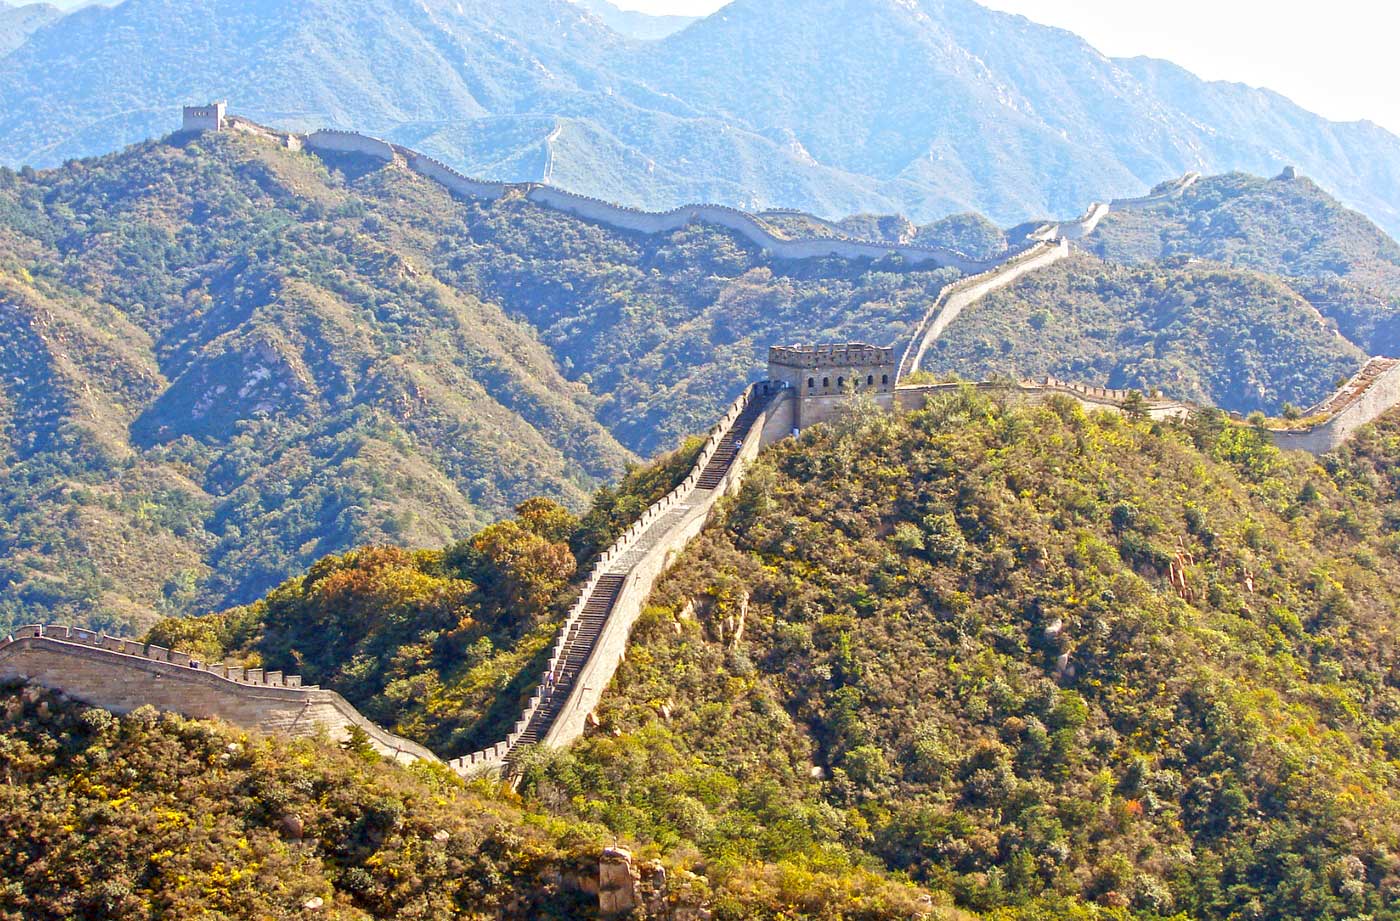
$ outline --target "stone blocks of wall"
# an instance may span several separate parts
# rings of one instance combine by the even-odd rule
[[[340,153],[354,153],[368,156],[387,162],[393,161],[395,155],[393,145],[383,140],[351,132],[327,129],[323,129],[306,136],[303,140],[303,147],[315,151],[326,151]]]
[[[286,680],[280,672],[219,666],[206,666],[181,653],[81,630],[38,626],[22,628],[0,640],[0,681],[20,681],[59,691],[79,701],[121,714],[146,705],[192,718],[207,719],[218,718],[244,729],[303,737],[325,734],[338,742],[348,737],[351,725],[363,729],[378,752],[397,760],[437,760],[426,748],[386,732],[368,720],[334,691],[302,686],[299,679]]]
[[[1113,199],[1110,206],[1114,209],[1127,210],[1148,208],[1178,199],[1202,178],[1201,173],[1192,170],[1170,184],[1160,192],[1141,197]]]
[[[744,473],[764,444],[762,435],[774,418],[783,419],[792,412],[784,397],[791,397],[785,390],[769,394],[774,385],[766,382],[750,387],[730,408],[719,425],[715,427],[688,480],[678,488],[676,502],[687,509],[629,570],[626,580],[594,648],[542,743],[554,747],[564,747],[583,735],[588,715],[596,708],[624,657],[630,634],[657,579],[703,529],[720,498],[737,488]],[[768,401],[753,422],[749,436],[719,485],[712,490],[697,490],[693,485],[723,440],[728,437],[734,423],[752,400]],[[638,537],[651,521],[672,509],[662,501],[639,522]]]
[[[698,534],[715,502],[737,474],[745,456],[742,452],[718,490],[697,490],[700,476],[751,399],[766,399],[774,385],[766,382],[747,388],[712,429],[689,475],[677,488],[647,509],[598,559],[559,632],[540,683],[508,737],[490,747],[449,762],[458,773],[473,774],[500,770],[539,708],[556,692],[569,695],[541,742],[547,745],[563,747],[582,735],[588,713],[592,712],[624,655],[627,639],[653,582],[675,553]],[[571,686],[563,689],[558,678],[564,665],[567,642],[601,577],[616,567],[659,519],[682,509],[686,511],[637,562],[630,565],[624,586],[586,663]],[[744,451],[756,452],[761,440],[750,438]],[[756,431],[767,421],[761,417],[755,424]]]
[[[923,409],[932,397],[954,393],[963,387],[971,387],[977,391],[1034,400],[1043,400],[1056,395],[1072,399],[1085,410],[1121,413],[1131,391],[1076,384],[1048,378],[1043,381],[991,382],[966,383],[962,382],[913,385],[899,388],[896,392],[896,407],[902,411],[915,411]],[[1196,407],[1182,401],[1148,398],[1144,408],[1149,419],[1185,419]]]
[[[503,183],[473,179],[420,152],[365,135],[333,129],[323,129],[302,138],[302,145],[309,150],[356,153],[391,162],[398,153],[413,171],[467,197],[498,199],[513,191],[520,191],[532,202],[622,229],[649,234],[674,232],[692,222],[703,222],[733,230],[773,257],[796,260],[829,257],[852,259],[878,259],[896,255],[912,265],[929,265],[954,268],[965,274],[980,272],[997,263],[992,260],[977,260],[952,250],[909,244],[895,244],[842,237],[779,238],[750,213],[723,205],[693,204],[662,212],[646,212],[539,183]]]

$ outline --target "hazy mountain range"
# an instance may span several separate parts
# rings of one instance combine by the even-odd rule
[[[605,0],[575,0],[575,2],[601,20],[610,28],[622,35],[638,39],[660,39],[679,31],[700,17],[669,15],[655,15],[629,10],[623,10]]]
[[[14,6],[0,1],[0,57],[22,45],[29,35],[38,29],[59,19],[64,14],[58,7],[47,4],[33,4],[22,6]]]
[[[435,153],[471,173],[508,179],[545,179],[589,194],[658,209],[698,198],[751,207],[790,206],[833,217],[860,211],[903,212],[919,220],[975,209],[1007,225],[1034,216],[1075,214],[1094,198],[1133,194],[1186,169],[1272,174],[1291,162],[1393,232],[1400,231],[1400,140],[1371,123],[1331,123],[1270,92],[1203,81],[1163,61],[1108,59],[1076,36],[960,0],[740,0],[690,25],[630,15],[592,0],[587,8],[558,0],[129,0],[114,8],[86,7],[38,31],[0,60],[0,162],[44,166],[172,130],[182,103],[225,97],[240,114],[288,127],[337,126],[385,135]]]

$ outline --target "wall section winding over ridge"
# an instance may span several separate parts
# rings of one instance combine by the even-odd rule
[[[183,653],[75,628],[36,625],[19,629],[12,635],[0,638],[0,681],[21,681],[59,691],[79,701],[122,714],[146,705],[200,719],[219,718],[245,729],[304,737],[325,734],[335,742],[347,739],[352,726],[363,730],[376,750],[395,761],[439,761],[421,745],[387,732],[364,717],[338,693],[313,686],[302,686],[298,678],[261,670],[200,663]]]
[[[778,385],[763,381],[748,387],[711,431],[687,479],[644,512],[595,563],[579,597],[560,630],[541,681],[506,740],[449,763],[461,774],[502,770],[538,712],[559,695],[559,708],[540,740],[547,745],[560,748],[582,736],[588,715],[596,706],[623,657],[630,632],[655,581],[675,557],[702,529],[720,498],[740,482],[745,468],[757,454],[772,406],[786,396]],[[566,651],[600,582],[608,575],[626,575],[623,585],[580,671],[571,681],[565,682]],[[702,487],[702,473],[709,467],[742,416],[757,401],[764,401],[763,410],[753,427],[761,436],[748,438],[716,487]]]
[[[1019,254],[987,271],[961,279],[946,286],[926,313],[905,350],[898,367],[896,380],[900,380],[917,371],[926,351],[948,326],[969,306],[994,291],[1007,286],[1027,274],[1060,261],[1069,255],[1069,243],[1063,239],[1056,242],[1041,241]]]
[[[1325,420],[1307,429],[1291,430],[1271,430],[1270,435],[1275,445],[1282,449],[1306,451],[1317,456],[1335,450],[1360,428],[1374,420],[1400,402],[1400,360],[1373,357],[1357,374],[1330,397],[1314,408],[1327,414]]]
[[[736,208],[712,204],[693,204],[662,212],[647,212],[540,183],[512,183],[485,181],[467,176],[429,155],[380,139],[345,131],[324,129],[302,137],[302,145],[308,150],[360,154],[387,162],[399,159],[412,171],[438,183],[459,195],[496,200],[514,191],[535,203],[624,230],[646,233],[672,232],[697,221],[731,229],[776,258],[797,259],[832,257],[853,259],[898,256],[913,265],[931,264],[968,273],[978,273],[998,264],[1000,260],[978,260],[946,248],[880,242],[843,237],[812,237],[788,239],[778,237],[755,216]]]
[[[624,655],[630,632],[657,578],[705,525],[719,500],[741,481],[744,470],[764,444],[788,434],[785,428],[773,426],[774,410],[791,398],[782,384],[765,381],[749,386],[712,429],[687,479],[650,507],[599,558],[560,631],[540,684],[508,737],[490,748],[449,762],[450,767],[463,775],[503,770],[535,715],[557,695],[561,704],[540,739],[550,746],[566,746],[583,735],[588,714],[596,707]],[[32,626],[0,639],[0,681],[33,682],[89,704],[123,714],[146,704],[193,718],[219,718],[246,729],[300,736],[326,735],[343,742],[353,725],[363,729],[378,752],[395,760],[440,760],[424,747],[387,732],[370,721],[334,691],[302,685],[299,676],[196,661],[187,654],[77,628]],[[579,674],[564,681],[565,650],[601,580],[607,575],[625,575],[625,581]],[[742,421],[752,433],[727,461],[724,448],[733,449],[734,427]],[[725,467],[717,483],[707,485],[702,475],[720,461]]]

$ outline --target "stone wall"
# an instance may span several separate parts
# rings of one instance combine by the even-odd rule
[[[598,559],[559,632],[544,674],[521,716],[507,738],[490,747],[450,762],[450,767],[464,774],[500,770],[538,709],[555,690],[564,663],[566,643],[601,578],[626,566],[627,578],[590,656],[568,692],[567,698],[541,741],[544,745],[565,746],[582,735],[588,714],[595,708],[624,655],[627,639],[654,581],[679,551],[700,531],[719,497],[742,475],[742,468],[757,451],[762,438],[750,438],[722,484],[712,491],[697,488],[700,476],[741,414],[754,399],[767,399],[776,386],[763,381],[746,389],[711,430],[690,474],[677,488],[650,507]],[[647,533],[661,518],[672,516],[662,535]],[[766,412],[755,422],[753,431],[761,432],[768,423]],[[650,546],[634,561],[630,561],[646,536]]]
[[[395,153],[393,145],[380,139],[345,131],[323,129],[303,137],[303,147],[313,151],[326,151],[340,153],[357,153],[385,161],[393,161]]]
[[[1301,450],[1317,455],[1334,451],[1361,427],[1371,422],[1400,402],[1400,362],[1389,359],[1374,359],[1355,377],[1319,406],[1330,409],[1330,415],[1325,421],[1306,429],[1270,431],[1270,435],[1275,445],[1282,449]],[[1375,375],[1359,388],[1356,382],[1378,364],[1382,365]]]
[[[1112,206],[1106,203],[1093,203],[1082,217],[1074,221],[1050,223],[1043,225],[1030,235],[1031,239],[1040,241],[1053,242],[1057,240],[1080,240],[1092,234],[1099,224],[1112,210]]]
[[[182,121],[182,131],[187,132],[217,132],[222,130],[225,124],[226,108],[226,102],[216,102],[203,106],[183,106]]]
[[[878,259],[897,255],[909,264],[953,268],[965,274],[979,273],[999,264],[999,260],[981,260],[944,248],[837,237],[778,238],[759,219],[739,209],[713,204],[693,204],[662,212],[647,212],[543,184],[493,182],[470,178],[426,154],[376,138],[340,130],[324,129],[303,137],[303,145],[310,150],[359,153],[388,162],[399,156],[412,171],[441,184],[461,196],[496,199],[517,191],[533,202],[620,229],[650,234],[672,232],[697,221],[731,229],[775,258],[800,260],[813,258]]]
[[[555,747],[565,747],[583,735],[589,713],[596,709],[623,659],[631,632],[657,580],[705,526],[720,498],[738,489],[745,473],[764,445],[763,434],[773,421],[792,411],[782,398],[791,396],[780,390],[774,399],[768,401],[753,423],[750,436],[719,486],[711,491],[691,492],[689,509],[633,567],[607,621],[605,629],[564,706],[543,743]],[[767,399],[762,389],[767,384],[757,384],[750,388],[731,408],[727,424],[714,433],[716,443],[727,436],[733,421],[753,399]],[[704,468],[706,460],[696,465],[696,472]]]
[[[896,392],[896,405],[902,412],[923,409],[931,397],[952,393],[969,385],[980,392],[1014,396],[1027,399],[1042,400],[1054,395],[1068,397],[1087,410],[1104,410],[1120,414],[1132,391],[1105,388],[1060,381],[1053,378],[1047,378],[1042,381],[996,381],[971,383],[957,382],[902,386]],[[1150,419],[1184,419],[1195,409],[1194,405],[1178,400],[1145,397],[1144,409]]]
[[[957,281],[945,287],[928,311],[916,330],[901,359],[896,380],[900,380],[917,371],[927,350],[949,325],[969,306],[993,291],[1008,286],[1026,274],[1055,263],[1069,256],[1069,244],[1062,240],[1057,242],[1040,242],[1007,261],[987,271]]]
[[[1160,191],[1144,196],[1133,198],[1123,198],[1111,200],[1111,208],[1118,210],[1127,210],[1147,208],[1180,198],[1184,193],[1198,182],[1202,177],[1200,173],[1193,171],[1168,184]]]
[[[199,719],[218,718],[245,729],[303,737],[324,734],[339,742],[347,738],[353,725],[365,730],[373,746],[384,756],[403,761],[438,760],[424,747],[388,733],[369,721],[336,692],[301,685],[300,679],[258,669],[204,664],[178,652],[74,628],[30,626],[0,639],[0,681],[23,681],[59,691],[79,701],[123,714],[145,705]]]

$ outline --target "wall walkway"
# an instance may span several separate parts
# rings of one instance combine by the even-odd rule
[[[513,730],[499,744],[448,763],[462,775],[509,770],[512,756],[531,744],[564,746],[579,738],[624,656],[629,635],[657,578],[705,525],[720,498],[735,488],[762,445],[788,433],[775,425],[773,409],[791,400],[783,384],[762,381],[747,388],[711,431],[689,475],[677,488],[646,510],[597,561],[560,632],[542,679]],[[59,691],[81,701],[123,714],[146,704],[194,718],[219,718],[247,729],[300,736],[325,735],[343,741],[355,725],[365,731],[376,750],[393,759],[439,761],[428,749],[380,729],[335,692],[302,684],[300,678],[278,672],[201,662],[184,653],[76,628],[32,625],[0,640],[0,681],[30,682]]]
[[[560,631],[544,674],[522,715],[506,738],[494,746],[450,762],[461,774],[508,770],[513,756],[525,746],[541,743],[554,747],[566,746],[583,734],[588,714],[596,707],[624,655],[627,640],[656,579],[702,529],[720,498],[739,484],[744,471],[758,451],[771,402],[783,395],[780,386],[765,381],[748,388],[713,428],[690,474],[675,490],[649,508],[598,560]]]
[[[439,761],[427,748],[387,732],[368,720],[336,692],[301,684],[300,678],[273,671],[202,663],[180,652],[76,628],[35,625],[0,638],[0,681],[23,681],[56,690],[85,703],[123,714],[146,704],[199,719],[219,718],[245,729],[299,736],[327,735],[335,742],[347,739],[353,726],[364,730],[373,746],[383,755],[399,761]]]
[[[1307,428],[1271,430],[1270,435],[1275,445],[1283,449],[1300,450],[1319,455],[1334,451],[1363,426],[1370,423],[1400,402],[1400,360],[1376,357],[1372,359],[1354,376],[1332,395],[1307,412],[1306,417],[1319,419]]]

